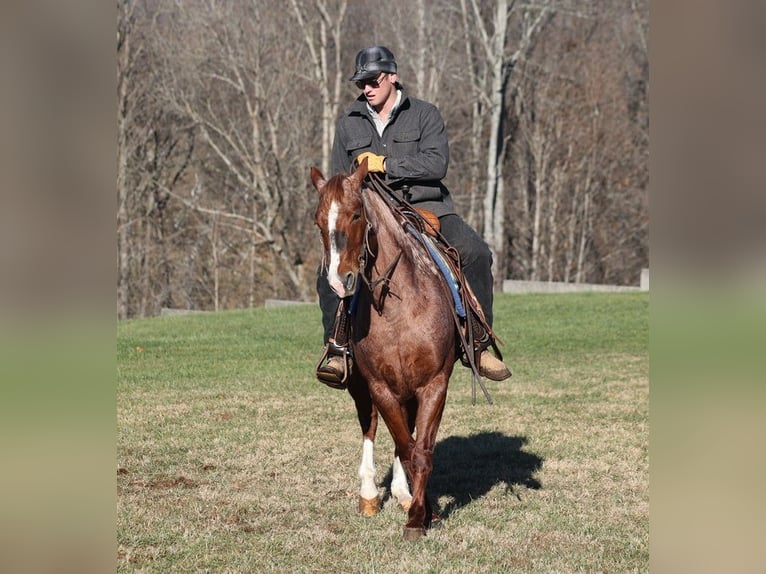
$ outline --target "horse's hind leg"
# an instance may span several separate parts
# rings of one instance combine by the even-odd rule
[[[407,475],[402,465],[400,457],[401,453],[396,451],[393,466],[393,475],[391,487],[391,494],[396,497],[399,506],[404,510],[408,512],[411,504],[412,497],[408,482]],[[415,426],[415,419],[417,412],[417,400],[413,398],[406,404],[402,407],[402,414],[406,419],[409,432],[411,436],[414,434]]]
[[[406,474],[400,460],[399,456],[396,456],[393,463],[393,476],[391,486],[391,494],[396,498],[399,505],[403,510],[408,511],[412,500],[412,496],[409,487]]]

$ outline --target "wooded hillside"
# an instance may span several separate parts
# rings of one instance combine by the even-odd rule
[[[636,285],[648,259],[648,2],[474,0],[396,0],[382,5],[368,0],[118,0],[118,317],[157,315],[162,307],[216,310],[254,306],[271,297],[314,300],[315,269],[322,253],[312,219],[316,199],[307,175],[314,164],[327,173],[335,120],[359,93],[349,79],[356,51],[371,44],[386,44],[397,56],[400,80],[412,95],[438,104],[447,123],[452,155],[447,182],[461,214],[483,235],[493,250],[495,279],[523,279]]]

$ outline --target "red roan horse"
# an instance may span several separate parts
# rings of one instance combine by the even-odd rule
[[[348,387],[355,403],[363,435],[362,459],[359,472],[361,483],[359,507],[367,515],[376,515],[380,504],[376,485],[373,449],[379,411],[396,444],[391,493],[409,514],[403,533],[406,540],[422,538],[435,517],[425,491],[433,468],[433,451],[446,400],[448,384],[457,356],[457,333],[449,308],[453,303],[450,292],[437,267],[421,244],[404,229],[390,208],[379,195],[362,186],[368,171],[365,159],[352,175],[339,174],[327,181],[317,168],[311,168],[311,179],[320,196],[314,220],[321,232],[330,286],[341,297],[352,296],[361,280],[351,324],[350,344],[353,350],[354,364]],[[407,477],[412,489],[410,496]]]

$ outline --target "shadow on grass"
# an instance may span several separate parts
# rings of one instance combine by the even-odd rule
[[[543,458],[523,450],[528,441],[527,437],[507,436],[498,432],[483,432],[466,437],[452,436],[437,443],[434,450],[434,468],[428,485],[429,497],[433,501],[444,496],[452,499],[445,507],[437,510],[443,520],[448,518],[451,513],[467,505],[474,500],[483,496],[497,484],[504,483],[507,490],[519,497],[514,487],[521,486],[532,489],[540,489],[542,484],[533,476],[542,467]],[[383,484],[390,484],[393,472],[390,468]]]

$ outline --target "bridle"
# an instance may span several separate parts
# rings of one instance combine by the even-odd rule
[[[380,316],[383,311],[383,307],[386,297],[390,292],[390,286],[393,275],[402,255],[401,249],[394,259],[384,271],[375,279],[371,276],[375,265],[369,264],[378,255],[372,252],[369,240],[370,233],[372,229],[368,223],[363,248],[360,254],[360,274],[362,279],[369,289],[372,296],[371,301],[373,307]],[[376,300],[374,293],[379,286],[382,286],[379,295]],[[372,259],[367,259],[369,255]]]

